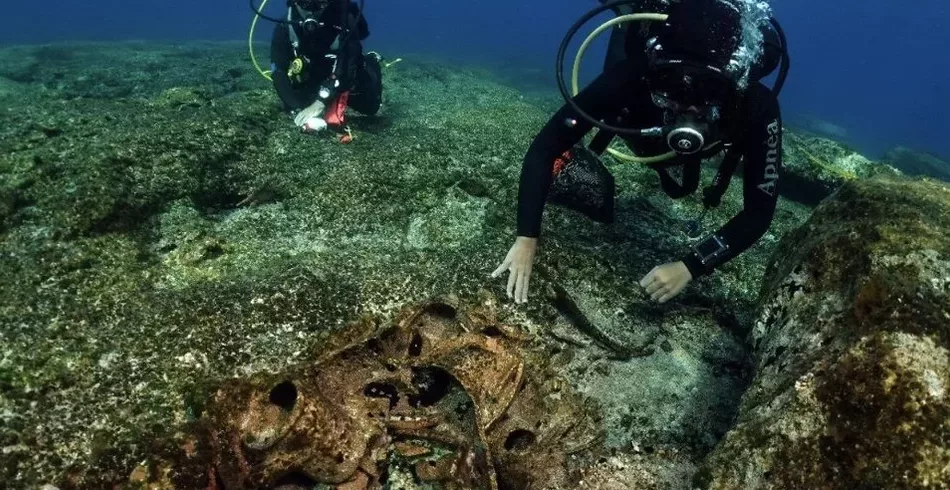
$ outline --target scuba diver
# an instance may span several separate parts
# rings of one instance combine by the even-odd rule
[[[289,0],[286,21],[263,17],[276,22],[271,45],[271,77],[275,88],[286,109],[290,111],[296,125],[305,130],[317,131],[330,128],[342,134],[341,141],[347,142],[352,138],[345,120],[345,111],[348,106],[365,115],[375,115],[379,110],[382,96],[381,57],[376,53],[363,54],[361,42],[369,36],[369,29],[361,7],[347,0]]]
[[[527,301],[530,278],[538,244],[544,205],[570,166],[595,169],[569,181],[577,193],[589,190],[595,181],[604,188],[600,209],[577,209],[593,219],[606,223],[613,222],[613,179],[597,156],[607,148],[612,139],[618,135],[635,154],[652,156],[626,158],[652,167],[658,174],[661,187],[670,198],[679,199],[698,190],[702,160],[725,152],[713,185],[704,190],[705,209],[718,205],[738,164],[742,161],[744,209],[717,231],[696,242],[681,258],[655,267],[638,282],[652,299],[664,303],[679,294],[690,281],[708,274],[748,249],[768,230],[775,212],[782,161],[782,123],[777,95],[785,79],[789,65],[784,36],[778,23],[763,14],[761,53],[755,61],[743,44],[743,18],[739,7],[725,0],[695,0],[676,2],[626,0],[611,2],[590,12],[573,27],[562,44],[558,57],[558,85],[567,103],[546,124],[529,147],[523,162],[518,201],[516,241],[501,264],[491,275],[496,278],[508,271],[507,293],[519,304]],[[563,56],[572,36],[590,19],[609,10],[626,15],[634,5],[665,13],[630,15],[623,28],[614,27],[603,73],[573,98],[564,85]],[[777,68],[781,57],[783,66],[773,89],[759,81]],[[578,142],[595,127],[600,128],[587,148]],[[681,182],[669,174],[671,166],[680,166]],[[574,81],[576,89],[577,72],[586,42],[575,64]],[[624,24],[620,16],[604,26]]]

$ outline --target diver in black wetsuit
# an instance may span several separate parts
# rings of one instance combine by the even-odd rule
[[[637,28],[637,24],[627,24],[625,60],[608,59],[603,73],[553,116],[537,136],[524,158],[520,184],[516,242],[492,276],[509,271],[507,291],[518,303],[526,301],[529,281],[555,161],[581,140],[597,123],[600,128],[658,127],[636,133],[630,130],[621,135],[638,154],[653,155],[673,151],[676,157],[669,162],[682,166],[682,184],[675,181],[664,166],[655,165],[663,190],[672,198],[681,198],[698,190],[701,160],[726,151],[708,201],[718,201],[739,161],[743,161],[744,209],[713,234],[700,241],[678,260],[653,268],[639,283],[655,301],[664,302],[679,294],[691,280],[710,273],[750,247],[768,230],[775,211],[782,163],[782,125],[777,95],[749,72],[761,68],[762,62],[742,72],[754,80],[742,87],[734,59],[741,42],[741,14],[735,6],[723,0],[696,0],[671,4],[667,21]],[[618,133],[607,133],[606,142]]]
[[[271,44],[272,74],[274,87],[285,106],[294,116],[296,125],[303,127],[316,118],[330,127],[346,130],[344,115],[348,106],[363,114],[374,115],[380,108],[382,93],[380,57],[375,53],[363,54],[361,42],[369,36],[368,24],[357,5],[346,0],[289,0],[287,21],[276,26]]]

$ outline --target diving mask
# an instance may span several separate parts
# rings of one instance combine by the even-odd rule
[[[302,9],[313,12],[316,11],[321,11],[326,8],[330,0],[295,0],[295,4]]]

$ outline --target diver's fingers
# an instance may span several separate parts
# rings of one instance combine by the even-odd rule
[[[525,296],[525,287],[526,271],[522,269],[518,271],[518,276],[515,291],[515,297],[516,303],[523,303]]]
[[[525,273],[524,277],[524,281],[522,293],[522,302],[526,303],[528,300],[528,295],[531,276],[531,270],[532,269],[528,268]]]
[[[518,270],[511,270],[509,273],[506,289],[507,295],[511,299],[513,291],[516,281]]]
[[[654,280],[646,286],[646,290],[647,294],[653,294],[663,289],[666,289],[666,285],[662,281],[658,280]]]
[[[647,285],[654,281],[656,272],[659,268],[659,266],[653,268],[650,272],[641,279],[640,284],[641,287],[647,287]]]
[[[520,303],[521,294],[522,278],[522,273],[519,269],[518,271],[512,274],[512,275],[516,276],[515,281],[514,294],[514,298],[515,303]]]
[[[669,289],[665,288],[661,288],[652,293],[651,294],[651,298],[655,301],[659,301],[662,297],[666,295],[670,292]]]
[[[500,276],[504,271],[508,270],[511,264],[511,260],[510,257],[506,257],[505,259],[499,266],[496,270],[492,272],[491,276],[496,278]]]
[[[658,300],[659,303],[664,303],[668,301],[677,295],[677,294],[678,293],[671,291],[662,295]]]

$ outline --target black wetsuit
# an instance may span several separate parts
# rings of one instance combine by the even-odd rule
[[[750,84],[739,107],[721,123],[723,128],[732,128],[721,139],[733,146],[725,159],[743,158],[744,208],[715,234],[721,241],[728,245],[728,249],[713,261],[704,265],[695,253],[690,252],[681,259],[695,278],[707,274],[752,246],[768,229],[774,215],[778,193],[777,187],[781,166],[782,126],[778,102],[769,88],[759,83]],[[552,178],[552,169],[556,158],[579,142],[593,127],[565,104],[551,119],[537,136],[525,156],[520,184],[517,232],[518,236],[539,237],[543,210]],[[650,94],[638,72],[628,61],[614,65],[576,96],[575,100],[581,108],[595,119],[614,122],[628,110],[623,120],[626,127],[652,127],[662,125],[663,112],[652,103]],[[694,193],[698,187],[701,169],[698,160],[712,156],[707,154],[688,157],[677,157],[684,163],[682,185],[678,184],[664,168],[657,168],[663,190],[674,199]],[[653,155],[668,152],[664,142],[630,141],[640,155]],[[578,120],[573,128],[564,123],[569,119]]]
[[[347,22],[354,28],[346,43],[337,50],[331,52],[332,45],[339,35],[342,18],[339,2],[334,2],[321,13],[319,21],[324,25],[309,34],[299,27],[280,24],[275,28],[271,46],[272,76],[275,89],[288,110],[300,110],[314,103],[322,86],[330,88],[330,95],[326,99],[327,104],[340,93],[350,91],[348,105],[363,114],[371,115],[376,113],[380,107],[382,91],[380,67],[376,57],[362,55],[362,43],[369,35],[368,25],[355,3],[348,3]],[[309,60],[299,82],[293,81],[288,77],[288,70],[293,60],[299,56]],[[290,34],[290,28],[294,28],[300,42],[295,53]],[[334,76],[341,82],[337,88],[329,83]],[[338,56],[339,62],[334,71],[334,60],[328,54]]]

